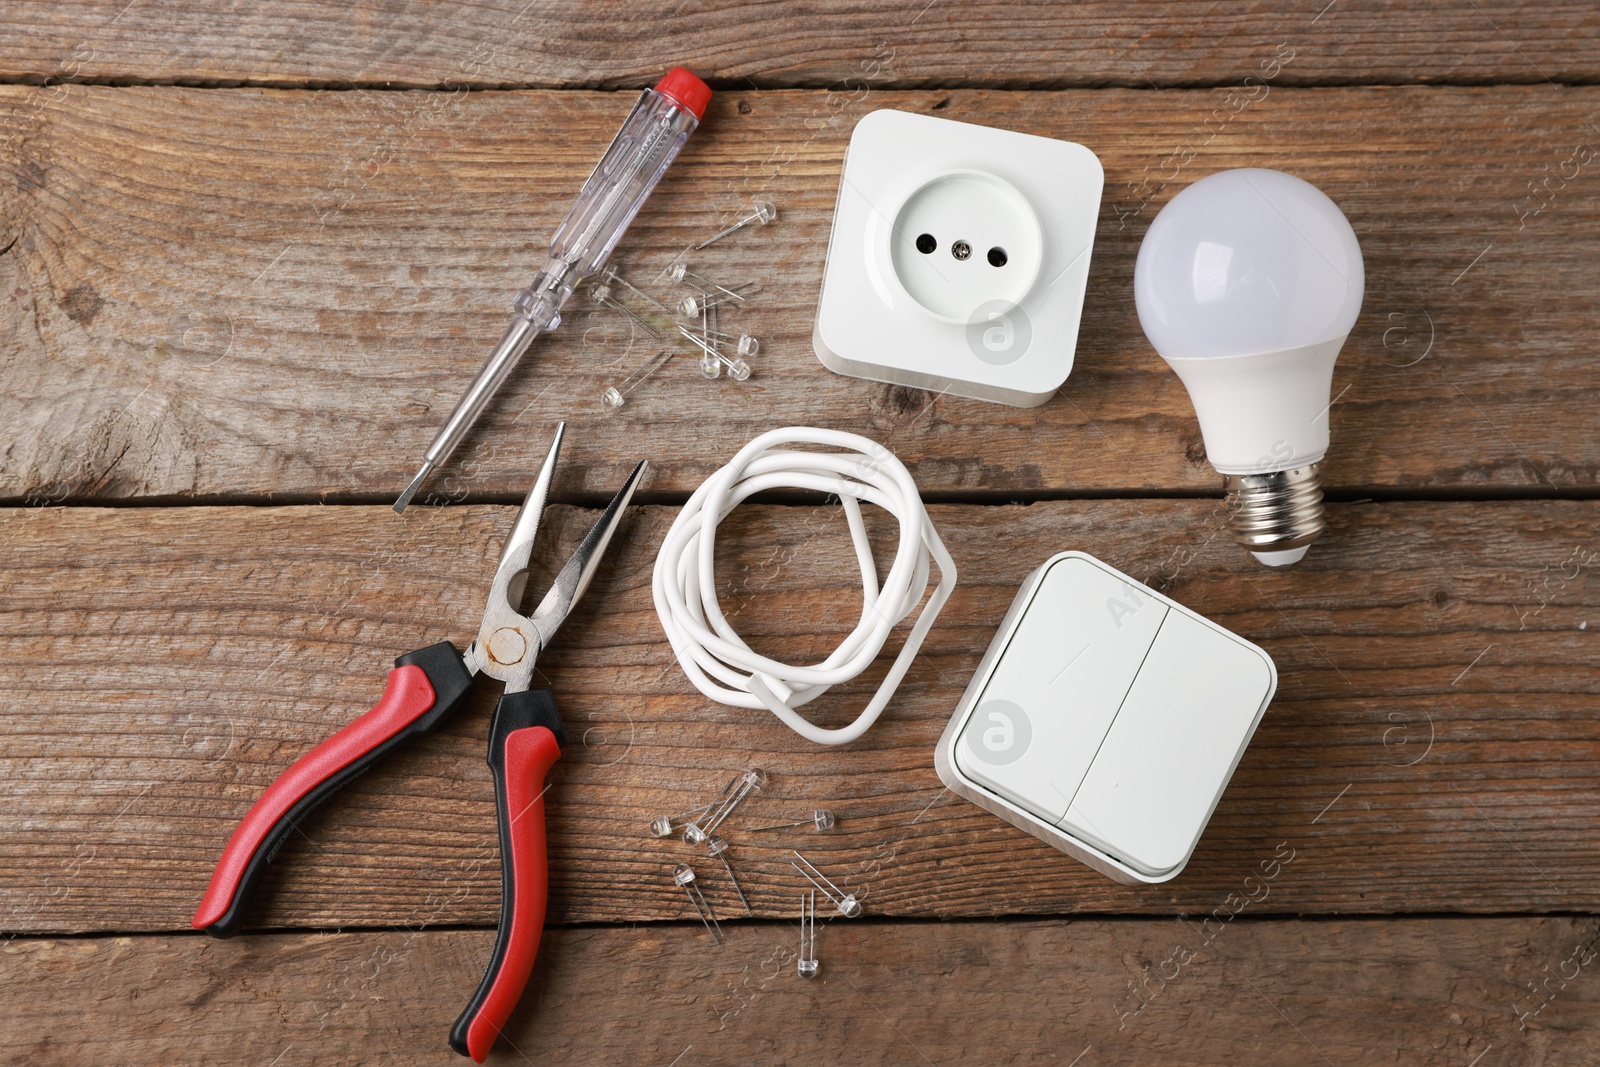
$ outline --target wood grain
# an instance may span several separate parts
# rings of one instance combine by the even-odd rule
[[[636,457],[653,460],[651,480],[587,601],[540,663],[570,735],[551,787],[551,919],[533,985],[491,1061],[686,1066],[699,1063],[1378,1064],[1539,1067],[1598,1062],[1600,678],[1600,441],[1593,431],[1594,264],[1600,260],[1600,7],[1579,0],[1259,3],[558,4],[520,0],[8,1],[0,15],[0,778],[0,1050],[3,1063],[444,1063],[446,1031],[482,971],[500,901],[484,688],[455,721],[347,789],[278,855],[246,936],[218,943],[187,929],[222,842],[286,764],[371,704],[396,653],[471,632],[512,511],[558,417],[573,425],[536,569],[556,567]],[[1120,888],[942,789],[931,749],[1019,582],[1039,560],[1066,547],[1086,549],[1266,647],[1278,664],[1280,690],[1186,872],[1165,887]],[[960,566],[960,585],[891,709],[862,743],[821,752],[761,714],[709,705],[670,658],[649,598],[652,557],[682,498],[755,433],[788,423],[841,427],[881,440],[909,463]],[[809,334],[845,146],[856,120],[884,106],[1084,142],[1101,156],[1107,180],[1077,366],[1060,397],[1029,412],[839,378],[815,363]],[[1349,213],[1366,253],[1367,300],[1334,379],[1331,531],[1298,568],[1267,572],[1230,544],[1188,398],[1143,338],[1130,297],[1134,256],[1150,219],[1185,184],[1229,166],[1277,166],[1317,182]],[[507,318],[507,306],[639,87],[682,62],[718,89],[708,119],[622,245],[623,272],[665,297],[664,265],[763,198],[782,218],[693,257],[700,272],[765,287],[739,322],[764,342],[749,385],[707,384],[681,359],[607,416],[596,398],[655,349],[585,299],[530,358],[428,499],[400,520],[385,509]],[[833,509],[780,500],[740,510],[721,535],[723,606],[759,649],[788,660],[820,658],[861,609],[849,542]],[[758,918],[742,919],[718,865],[644,831],[649,818],[696,803],[753,763],[772,779],[723,829]],[[866,918],[822,923],[819,980],[796,977],[792,845],[865,899]],[[669,873],[691,859],[730,936],[714,949]],[[742,833],[822,805],[840,813],[832,834]],[[848,720],[876,682],[875,673],[810,708],[831,725]]]
[[[1280,42],[1297,49],[1292,84],[1594,81],[1600,73],[1592,43],[1600,27],[1593,5],[1567,0],[1535,5],[1496,2],[1252,4],[1083,2],[1073,4],[884,2],[684,5],[650,2],[616,6],[517,0],[388,0],[343,4],[314,0],[282,0],[245,8],[220,0],[189,0],[182,4],[129,4],[124,0],[12,0],[0,15],[0,76],[10,80],[54,76],[199,84],[553,87],[637,87],[680,62],[722,85],[737,87],[980,86],[1035,88],[1238,84]]]
[[[548,930],[533,983],[489,1062],[678,1065],[772,1063],[882,1064],[891,1062],[1128,1065],[1162,1062],[1201,1065],[1405,1064],[1464,1067],[1475,1059],[1507,1067],[1587,1063],[1600,1057],[1595,921],[1560,918],[1429,919],[1238,922],[1208,947],[1190,922],[1142,921],[884,924],[866,920],[827,922],[818,932],[819,977],[808,982],[794,974],[795,926],[786,922],[740,928],[718,949],[697,926]],[[276,1066],[447,1062],[445,1034],[478,977],[492,937],[487,931],[408,931],[261,935],[220,942],[193,936],[14,941],[0,946],[0,1034],[9,1062],[47,1067],[87,1063],[228,1062]]]
[[[766,285],[739,323],[764,340],[749,384],[705,383],[688,359],[669,366],[617,416],[603,411],[597,396],[654,351],[613,313],[582,306],[530,358],[432,492],[436,500],[508,501],[517,497],[554,418],[616,447],[584,456],[580,490],[602,492],[641,454],[656,462],[655,492],[687,493],[755,433],[785,424],[822,424],[867,433],[906,459],[924,490],[1026,497],[1083,490],[1122,493],[1216,488],[1186,394],[1140,333],[1130,294],[1134,256],[1148,220],[1176,189],[1208,172],[1242,164],[1285,167],[1321,185],[1349,212],[1367,256],[1367,304],[1336,371],[1327,485],[1352,490],[1593,491],[1600,471],[1600,438],[1592,432],[1589,347],[1600,321],[1594,300],[1552,301],[1552,294],[1588,292],[1600,246],[1600,185],[1572,153],[1591,142],[1600,88],[1270,90],[1253,104],[1210,92],[873,93],[864,101],[808,92],[726,93],[628,237],[624,271],[648,285],[673,257],[759,195],[780,204],[780,222],[712,247],[700,267],[711,276]],[[509,303],[628,103],[621,95],[572,92],[440,93],[213,91],[71,87],[0,90],[13,137],[1,156],[0,285],[13,311],[0,325],[6,381],[0,499],[46,502],[126,499],[380,502],[393,497],[500,331]],[[856,118],[885,105],[1085,141],[1103,155],[1108,181],[1077,367],[1058,398],[1029,412],[858,381],[827,373],[811,353],[810,330],[843,150]]]
[[[1600,910],[1600,855],[1582,846],[1600,824],[1597,624],[1600,505],[1572,502],[1334,505],[1329,533],[1300,567],[1263,570],[1226,539],[1219,507],[1207,501],[1076,502],[1013,508],[936,507],[932,515],[960,568],[960,585],[884,720],[844,751],[816,749],[765,715],[713,706],[689,687],[663,641],[649,595],[650,566],[673,510],[641,507],[577,615],[539,664],[569,723],[570,741],[551,788],[552,922],[681,919],[687,904],[667,875],[689,848],[645,835],[651,817],[689,808],[746,765],[765,767],[773,781],[728,827],[732,859],[760,916],[787,915],[796,881],[786,849],[796,847],[865,897],[871,915],[947,917],[1085,913],[1204,914],[1237,905],[1257,872],[1285,847],[1300,857],[1250,913],[1523,912]],[[0,928],[44,932],[184,930],[224,840],[260,792],[292,760],[374,702],[392,656],[441,639],[465,640],[475,626],[511,509],[464,505],[395,517],[384,508],[18,509],[4,515],[7,596],[0,604],[0,792]],[[1184,875],[1161,888],[1121,888],[941,789],[931,749],[1020,581],[1040,560],[1066,547],[1084,548],[1267,648],[1280,670],[1279,692]],[[494,687],[486,685],[463,716],[353,785],[279,855],[254,921],[273,928],[493,922],[498,904],[493,805],[483,750]],[[837,508],[747,507],[722,528],[724,608],[756,647],[795,662],[821,659],[860,611],[859,582]],[[829,835],[738,834],[823,805],[837,811],[841,825]],[[871,674],[811,706],[822,722],[842,725],[876,683]],[[594,513],[561,506],[545,519],[570,546]],[[732,897],[707,871],[707,890],[724,910]],[[893,553],[893,531],[878,526],[880,550]],[[551,573],[555,540],[538,566]]]

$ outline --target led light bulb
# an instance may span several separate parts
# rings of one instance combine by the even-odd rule
[[[1207,176],[1176,195],[1152,222],[1139,251],[1134,276],[1136,306],[1145,334],[1184,383],[1195,408],[1210,462],[1224,478],[1233,535],[1263,563],[1274,567],[1298,562],[1325,526],[1318,466],[1328,448],[1333,363],[1357,318],[1364,292],[1364,265],[1355,233],[1339,208],[1321,191],[1301,179],[1270,169],[1238,169]]]

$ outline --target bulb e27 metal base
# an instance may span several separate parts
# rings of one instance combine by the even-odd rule
[[[1308,547],[1326,528],[1318,464],[1311,463],[1283,471],[1224,475],[1229,525],[1236,541],[1267,566],[1280,566],[1298,562],[1305,554]]]

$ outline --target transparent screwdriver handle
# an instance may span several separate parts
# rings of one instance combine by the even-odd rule
[[[581,278],[599,269],[700,120],[693,110],[658,88],[644,90],[634,108],[606,152],[585,183],[576,202],[552,240],[551,257],[568,264]]]
[[[528,287],[515,294],[513,320],[425,454],[423,466],[397,502],[394,509],[401,512],[427,476],[447,460],[538,334],[557,328],[562,309],[584,277],[600,269],[663,174],[697,127],[710,93],[702,81],[682,68],[674,68],[654,88],[645,90],[585,185],[552,241],[549,258]]]

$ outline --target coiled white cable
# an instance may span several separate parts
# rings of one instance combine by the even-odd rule
[[[956,567],[929,519],[909,471],[887,448],[862,436],[834,430],[793,427],[767,432],[749,443],[692,495],[666,536],[655,563],[652,582],[655,607],[678,660],[692,683],[706,696],[726,705],[752,709],[767,708],[794,731],[819,744],[841,745],[859,738],[875,721],[890,700],[956,583]],[[761,490],[796,488],[837,495],[843,506],[862,574],[864,594],[861,620],[824,661],[808,666],[790,665],[756,654],[729,625],[719,606],[715,583],[714,551],[717,525],[742,501]],[[854,679],[875,660],[893,627],[913,611],[930,583],[930,557],[941,577],[873,698],[850,725],[835,729],[818,728],[793,710],[824,694],[829,687]],[[892,567],[880,588],[860,508],[862,501],[878,506],[899,519],[899,543]],[[794,443],[815,444],[847,450],[842,452],[797,451],[776,447]]]

